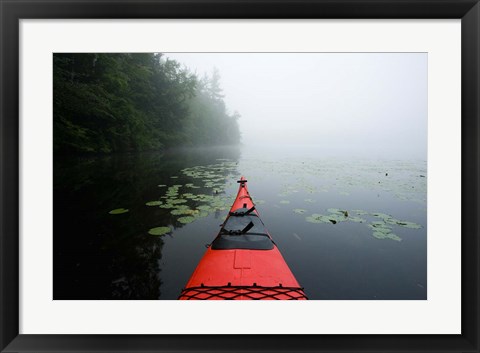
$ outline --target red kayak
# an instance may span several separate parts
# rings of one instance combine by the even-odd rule
[[[224,223],[222,224],[220,232],[211,244],[197,266],[178,299],[183,300],[306,300],[307,298],[261,220],[247,189],[247,181],[242,176],[237,196]]]

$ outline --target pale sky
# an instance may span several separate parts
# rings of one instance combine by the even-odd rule
[[[395,157],[412,157],[426,159],[427,149],[427,53],[166,53],[167,57],[177,60],[201,77],[205,72],[210,74],[215,66],[219,70],[227,107],[230,112],[237,111],[241,114],[240,125],[243,144],[260,143],[274,144],[284,141],[289,144],[316,145],[331,151],[373,154]]]

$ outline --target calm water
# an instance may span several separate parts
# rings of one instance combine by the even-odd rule
[[[249,189],[260,215],[294,274],[310,299],[427,299],[427,161],[373,159],[321,158],[316,150],[309,149],[228,147],[177,151],[165,154],[153,153],[119,155],[92,158],[56,159],[54,171],[54,299],[176,299],[205,250],[205,245],[212,241],[225,217],[237,191],[237,179],[243,174],[249,181]],[[172,231],[164,235],[153,235],[148,232],[155,227],[170,227]],[[113,209],[127,208],[127,213],[109,214]]]

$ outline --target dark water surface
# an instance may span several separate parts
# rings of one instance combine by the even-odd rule
[[[54,299],[176,299],[205,250],[205,245],[212,241],[225,217],[237,191],[237,180],[243,174],[249,181],[249,189],[261,217],[300,284],[311,299],[427,299],[427,163],[417,160],[323,158],[313,149],[221,147],[177,151],[164,154],[157,153],[127,154],[91,158],[55,159],[54,172]],[[166,235],[152,235],[157,227],[171,227]],[[129,211],[113,215],[109,212],[123,208]]]

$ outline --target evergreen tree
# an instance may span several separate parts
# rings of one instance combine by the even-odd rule
[[[200,80],[176,61],[163,58],[162,54],[137,53],[133,54],[53,54],[54,108],[54,151],[58,153],[87,152],[96,153],[153,150],[177,146],[211,145],[228,143],[234,144],[239,142],[238,114],[234,117],[227,114],[220,84],[220,73],[214,69],[211,79],[207,76]]]

